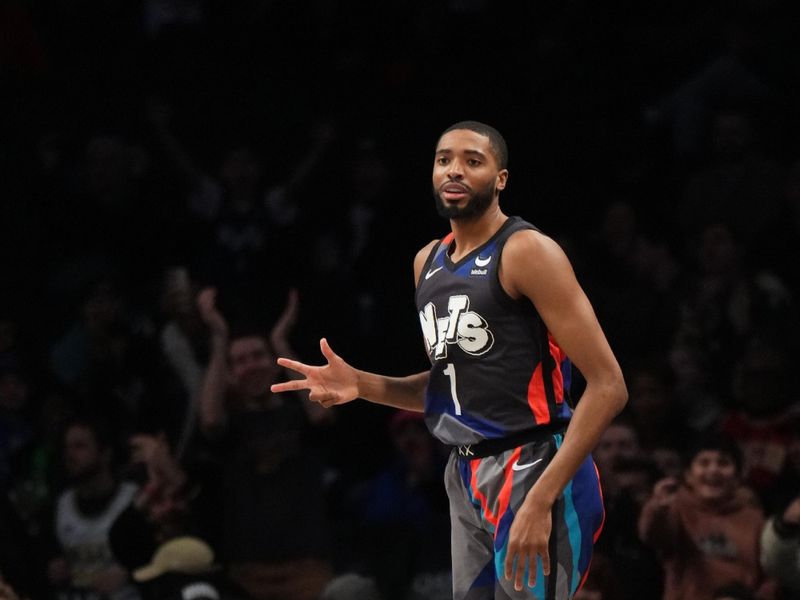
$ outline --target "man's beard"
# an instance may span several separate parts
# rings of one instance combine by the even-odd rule
[[[449,207],[442,199],[438,190],[434,188],[433,192],[437,210],[440,216],[448,219],[457,220],[467,220],[476,219],[483,215],[491,204],[494,198],[495,192],[495,185],[494,184],[482,191],[473,191],[472,195],[465,206],[461,207],[453,205]]]

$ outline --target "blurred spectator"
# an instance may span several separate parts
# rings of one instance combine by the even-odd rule
[[[630,417],[638,432],[641,445],[646,452],[651,452],[657,448],[669,447],[688,437],[683,421],[681,408],[672,393],[670,372],[667,367],[657,363],[642,363],[627,369],[626,375],[631,396],[628,405]]]
[[[173,409],[174,399],[164,393],[163,383],[166,375],[152,340],[152,327],[147,317],[136,316],[118,282],[109,276],[91,284],[81,305],[81,316],[51,348],[51,364],[58,381],[78,396],[81,411],[101,415],[121,430],[128,423],[138,421],[143,414],[169,414]]]
[[[214,282],[220,289],[242,302],[249,298],[268,298],[277,285],[287,285],[282,276],[292,270],[287,267],[296,257],[285,251],[296,231],[299,212],[298,191],[308,184],[311,175],[327,152],[336,135],[335,126],[325,121],[312,130],[310,147],[288,173],[278,171],[283,147],[269,147],[270,157],[261,156],[255,145],[244,140],[229,144],[224,148],[218,174],[212,175],[204,172],[170,129],[171,108],[159,100],[152,100],[148,109],[149,119],[161,149],[182,178],[188,190],[188,209],[201,229],[207,229],[206,251],[198,270],[205,280]],[[271,279],[263,276],[264,267],[281,263],[281,269],[272,268]],[[243,310],[256,310],[255,306],[247,305]]]
[[[654,486],[652,498],[643,507],[638,526],[641,539],[656,550],[665,568],[664,600],[691,598],[695,600],[713,599],[714,589],[732,582],[738,582],[754,590],[763,583],[758,557],[758,542],[764,519],[751,491],[741,486],[741,455],[736,445],[726,439],[706,436],[687,455],[687,465],[683,482],[673,479],[663,479]]]
[[[66,397],[54,391],[49,391],[41,398],[37,399],[38,408],[31,421],[36,427],[33,436],[15,457],[13,468],[13,476],[8,494],[18,515],[22,519],[29,534],[35,538],[42,535],[42,511],[47,510],[53,499],[54,492],[63,488],[64,483],[63,462],[63,431],[73,409],[72,405]]]
[[[222,495],[221,518],[223,523],[222,558],[227,563],[229,579],[249,598],[256,600],[278,600],[289,597],[299,600],[315,600],[332,574],[329,559],[330,551],[323,493],[321,465],[309,446],[309,422],[323,422],[328,412],[308,400],[271,394],[270,387],[280,374],[273,352],[286,356],[294,356],[287,340],[297,314],[297,294],[292,293],[285,311],[268,338],[256,332],[229,335],[227,322],[216,307],[216,290],[206,288],[197,296],[200,312],[211,333],[211,356],[200,395],[201,428],[210,439],[219,441],[223,470],[219,491]]]
[[[604,211],[600,226],[589,246],[592,267],[585,272],[586,280],[601,320],[616,354],[623,362],[646,355],[650,356],[667,349],[678,320],[677,301],[682,291],[682,269],[662,232],[653,231],[645,232],[637,212],[629,202],[613,201]]]
[[[785,598],[800,597],[800,496],[796,496],[784,510],[779,512],[769,519],[761,534],[761,563],[766,573],[775,579],[781,587]]]
[[[643,544],[638,535],[636,524],[642,509],[648,499],[654,483],[662,476],[651,460],[638,456],[627,457],[621,456],[613,462],[613,486],[604,486],[604,499],[606,515],[602,533],[595,547],[615,573],[625,573],[624,577],[617,578],[612,596],[608,590],[604,596],[628,600],[660,597],[663,587],[660,565],[652,549]],[[593,557],[592,570],[596,567]]]
[[[147,561],[160,542],[174,536],[186,533],[191,519],[188,505],[189,483],[187,474],[172,453],[163,430],[155,431],[136,431],[128,437],[130,456],[129,463],[124,471],[127,479],[135,482],[139,488],[132,502],[115,518],[109,532],[109,540],[112,551],[119,562],[129,570],[140,566]]]
[[[694,160],[701,157],[705,150],[704,137],[714,108],[722,103],[753,104],[766,98],[770,91],[766,84],[754,72],[751,65],[752,41],[742,24],[726,22],[733,11],[726,5],[721,14],[719,9],[706,11],[706,18],[710,16],[714,26],[718,27],[725,22],[727,31],[724,46],[715,51],[710,59],[703,62],[692,76],[679,84],[675,90],[646,109],[645,116],[652,123],[667,122],[670,128],[674,151],[680,158]],[[707,37],[707,31],[703,30],[703,37]]]
[[[64,435],[64,458],[66,472],[72,483],[58,498],[53,516],[55,541],[58,550],[47,566],[47,577],[60,598],[127,600],[137,600],[140,596],[130,580],[130,575],[113,556],[109,542],[109,531],[114,521],[134,499],[137,489],[132,483],[118,481],[112,469],[113,449],[113,438],[105,425],[98,421],[76,419],[69,424]]]
[[[717,224],[707,227],[703,232],[702,241],[698,251],[699,274],[692,291],[683,303],[683,316],[677,336],[675,348],[692,347],[702,354],[696,358],[703,361],[699,366],[717,398],[728,396],[727,383],[738,355],[738,351],[752,335],[773,336],[787,330],[793,331],[794,327],[791,297],[782,282],[768,272],[749,272],[743,250],[728,226]]]
[[[47,209],[44,213],[47,239],[53,253],[45,265],[52,278],[84,278],[93,271],[93,265],[102,264],[139,283],[145,281],[152,267],[161,263],[172,238],[165,230],[165,225],[171,222],[163,212],[164,204],[158,202],[149,177],[150,159],[145,147],[114,128],[109,130],[82,132],[88,136],[79,142],[79,163],[64,175],[68,178],[54,190],[58,197],[45,199]]]
[[[737,442],[744,455],[743,480],[756,491],[769,512],[783,505],[790,499],[787,495],[800,488],[800,461],[796,448],[800,448],[800,403],[796,399],[792,377],[790,373],[791,364],[790,355],[777,343],[755,336],[745,347],[741,358],[735,368],[732,387],[735,404],[725,415],[721,424],[722,431]]]
[[[638,458],[641,454],[638,432],[631,421],[625,415],[616,418],[603,434],[596,448],[591,452],[600,474],[605,497],[616,494],[618,486],[614,474],[614,466],[620,460]]]
[[[197,400],[203,376],[203,363],[207,357],[208,350],[205,329],[194,301],[197,291],[186,268],[182,267],[174,267],[166,270],[161,294],[161,308],[167,320],[160,332],[161,349],[169,365],[179,380],[184,392],[184,403],[177,429],[176,455],[180,458],[184,453],[195,431],[197,423]]]
[[[764,156],[758,146],[756,124],[747,110],[736,108],[718,110],[712,121],[713,164],[697,173],[689,180],[683,202],[678,209],[677,217],[684,233],[691,242],[709,226],[721,223],[726,226],[748,251],[755,251],[752,242],[757,240],[781,210],[785,171],[777,162]]]
[[[367,483],[361,493],[356,512],[358,521],[354,543],[369,573],[375,576],[383,596],[388,600],[404,600],[410,597],[416,600],[438,600],[452,597],[449,540],[450,523],[447,497],[441,483],[446,462],[444,450],[426,428],[422,413],[399,411],[394,414],[390,423],[390,431],[394,452],[393,462]],[[386,539],[393,539],[392,545],[387,547]]]

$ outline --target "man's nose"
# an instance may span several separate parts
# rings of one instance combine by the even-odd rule
[[[459,179],[463,177],[463,166],[459,160],[453,159],[449,164],[447,174],[451,179]]]

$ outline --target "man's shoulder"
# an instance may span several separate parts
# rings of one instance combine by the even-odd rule
[[[516,230],[510,234],[504,245],[503,252],[505,260],[530,259],[544,258],[551,256],[555,253],[561,254],[563,252],[557,242],[547,235],[537,229],[529,228],[525,228]]]
[[[441,239],[433,239],[420,249],[416,254],[415,259],[415,264],[417,260],[425,260],[429,255],[434,248],[440,243]]]

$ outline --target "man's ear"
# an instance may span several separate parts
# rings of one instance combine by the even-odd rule
[[[509,173],[507,169],[502,169],[497,173],[495,188],[499,191],[504,190],[507,184]]]

